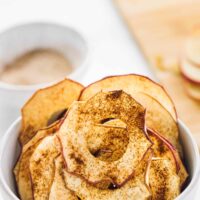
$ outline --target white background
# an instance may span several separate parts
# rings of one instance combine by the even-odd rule
[[[155,78],[150,71],[146,62],[140,53],[136,44],[127,30],[125,25],[116,10],[111,0],[0,0],[0,32],[14,25],[27,22],[38,21],[46,21],[62,23],[73,27],[77,29],[87,37],[91,48],[90,57],[89,70],[83,74],[83,83],[87,84],[106,75],[122,74],[129,73],[137,73],[149,76],[155,79]]]

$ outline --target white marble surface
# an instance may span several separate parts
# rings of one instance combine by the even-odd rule
[[[10,27],[19,23],[34,21],[50,21],[65,24],[74,27],[82,32],[87,37],[91,47],[89,70],[83,74],[83,78],[82,83],[87,84],[104,76],[109,75],[131,73],[137,73],[149,76],[155,79],[155,78],[150,71],[146,62],[140,53],[136,44],[132,39],[123,22],[114,7],[111,0],[43,0],[0,0],[0,31]],[[200,193],[197,198],[200,197]]]

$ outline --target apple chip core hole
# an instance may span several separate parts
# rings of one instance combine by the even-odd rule
[[[128,133],[126,128],[126,124],[119,119],[110,118],[106,118],[106,119],[101,120],[102,123],[94,125],[94,127],[95,127],[93,132],[88,134],[87,137],[87,145],[90,152],[93,156],[103,161],[108,162],[112,162],[117,160],[121,158],[126,151],[129,142],[129,138]]]

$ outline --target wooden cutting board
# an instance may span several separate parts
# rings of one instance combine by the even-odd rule
[[[200,148],[200,103],[193,100],[188,97],[185,92],[182,79],[179,72],[179,66],[180,58],[184,52],[183,52],[185,41],[195,30],[200,29],[200,0],[146,0],[114,0],[115,4],[125,20],[132,34],[137,41],[142,51],[143,52],[163,84],[168,91],[175,103],[178,113],[180,119],[184,121],[191,130],[194,135]]]

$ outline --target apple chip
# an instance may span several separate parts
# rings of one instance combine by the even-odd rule
[[[53,136],[48,136],[42,140],[42,141],[37,147],[32,155],[30,159],[29,169],[30,169],[31,180],[33,193],[33,199],[36,200],[44,200],[48,199],[51,188],[51,186],[53,182],[55,172],[55,168],[54,161],[56,157],[58,157],[61,151],[59,142],[56,135],[51,135]]]
[[[21,133],[19,138],[22,145],[26,144],[31,138],[35,135],[36,131],[49,125],[49,120],[50,122],[54,121],[62,115],[64,111],[66,111],[73,101],[78,99],[80,93],[83,88],[83,86],[76,82],[66,79],[57,84],[50,87],[39,90],[35,93],[32,97],[25,105],[22,109],[22,126]]]
[[[96,94],[98,92],[104,90],[102,91],[122,90],[127,93],[131,95],[138,92],[142,92],[151,96],[157,100],[160,104],[162,104],[165,109],[170,113],[175,120],[177,120],[177,118],[175,108],[173,103],[169,96],[164,89],[164,88],[155,82],[154,82],[148,78],[140,75],[130,74],[131,75],[127,75],[115,76],[107,77],[92,84],[86,87],[82,92],[81,97],[80,95],[80,100],[86,100],[90,98]]]
[[[85,200],[89,199],[96,200],[118,200],[125,199],[142,200],[151,199],[151,194],[147,186],[147,182],[146,176],[149,172],[149,167],[151,163],[152,156],[152,152],[150,148],[145,154],[143,158],[138,166],[136,172],[133,177],[129,177],[129,178],[126,183],[126,184],[119,188],[112,184],[107,188],[103,190],[95,187],[83,179],[67,172],[66,170],[63,170],[64,178],[67,187],[71,190],[75,192],[75,193],[80,199]]]
[[[63,149],[63,155],[67,165],[67,171],[82,177],[92,184],[97,184],[103,182],[109,182],[119,186],[123,185],[132,174],[147,150],[151,146],[151,142],[147,138],[145,131],[145,126],[144,122],[145,114],[145,109],[131,97],[131,96],[120,90],[121,91],[104,92],[100,92],[86,102],[77,102],[72,105],[65,120],[62,125],[58,133]],[[125,152],[119,159],[112,162],[106,162],[94,157],[88,148],[87,142],[88,140],[87,135],[95,128],[94,125],[104,122],[107,119],[119,119],[125,123],[129,139]]]
[[[21,156],[19,163],[19,167],[17,183],[18,192],[21,200],[31,200],[33,199],[33,195],[31,183],[29,167],[29,161],[32,154],[34,150],[37,146],[39,144],[35,144],[22,155]]]
[[[62,120],[59,120],[55,122],[49,126],[45,128],[43,128],[37,131],[37,132],[29,142],[23,146],[22,151],[22,155],[25,152],[32,146],[42,139],[49,135],[53,135],[59,128],[62,122]]]
[[[32,194],[31,182],[30,178],[29,163],[30,158],[37,147],[40,143],[43,138],[49,135],[54,134],[57,130],[59,126],[60,122],[57,122],[46,128],[39,130],[35,136],[26,144],[23,147],[21,155],[18,161],[14,171],[15,171],[15,175],[18,189],[18,191],[22,200],[31,200],[33,195]]]
[[[154,132],[150,132],[148,131],[150,139],[154,142],[153,143],[149,153],[148,151],[147,153],[137,169],[137,174],[138,172],[140,177],[145,168],[145,163],[149,162],[148,163],[145,173],[145,182],[149,189],[152,195],[152,199],[155,200],[160,199],[164,199],[169,200],[174,199],[180,194],[181,178],[178,174],[177,171],[177,167],[176,162],[178,162],[177,158],[173,156],[174,147],[172,146],[170,147],[163,138],[158,135]],[[151,156],[150,152],[153,154]],[[138,174],[135,175],[138,177]]]
[[[181,151],[178,139],[179,133],[178,127],[176,122],[168,111],[155,99],[147,94],[140,92],[136,93],[132,93],[132,97],[138,102],[145,108],[146,108],[146,113],[145,118],[146,126],[152,130],[156,131],[157,132],[172,143],[174,147]],[[126,127],[122,121],[117,120],[109,119],[109,121],[105,123],[105,125],[109,125],[116,127],[116,126],[121,127]]]
[[[151,129],[154,130],[160,134],[165,138],[171,142],[177,149],[180,148],[178,139],[179,135],[179,132],[178,127],[176,122],[168,111],[155,99],[147,94],[140,92],[138,93],[133,93],[133,98],[134,98],[141,104],[146,108],[146,117],[145,115],[146,121],[146,126]]]
[[[153,145],[152,147],[155,157],[169,160],[173,163],[176,173],[180,178],[180,188],[183,186],[186,181],[188,177],[188,174],[182,161],[176,149],[171,143],[161,136],[157,132],[150,130],[148,130],[148,133],[150,138],[153,143]]]
[[[95,187],[91,185],[81,178],[71,174],[66,171],[64,171],[65,182],[67,187],[71,190],[82,200],[120,200],[124,199],[133,200],[149,200],[151,199],[151,195],[146,185],[142,180],[135,178],[128,181],[125,185],[120,188],[114,189],[107,189],[103,190]]]
[[[176,173],[176,168],[174,164],[171,160],[165,159],[156,159],[151,162],[151,164],[149,176],[149,183],[152,195],[152,199],[156,199],[155,200],[159,199],[163,199],[168,200],[175,199],[180,193],[180,179],[178,175]]]
[[[77,196],[76,196],[74,192],[70,191],[65,185],[65,183],[63,175],[63,171],[64,165],[62,156],[60,156],[56,158],[54,162],[55,162],[55,174],[53,182],[51,188],[48,200],[79,200]]]

